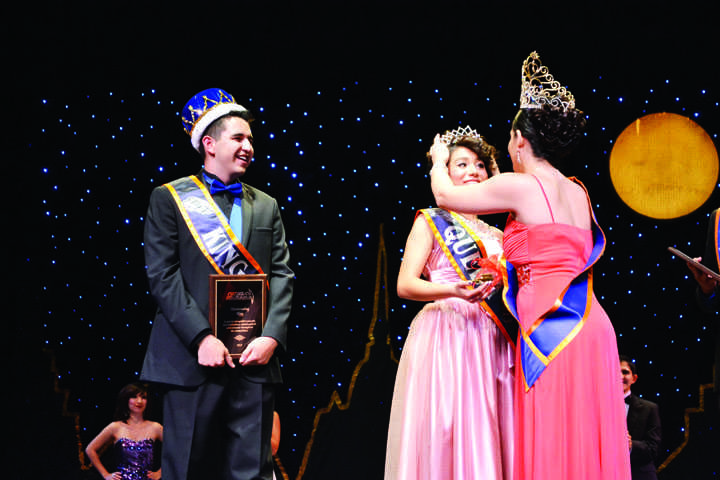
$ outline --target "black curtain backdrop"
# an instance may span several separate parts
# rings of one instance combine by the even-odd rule
[[[409,323],[422,304],[396,298],[395,279],[415,211],[433,204],[423,156],[436,132],[470,124],[502,150],[506,150],[509,122],[517,108],[522,60],[535,49],[556,78],[567,85],[591,120],[586,141],[564,173],[578,176],[588,188],[609,245],[595,270],[595,292],[616,326],[620,351],[635,358],[641,378],[633,390],[660,405],[663,429],[661,478],[687,478],[687,471],[701,471],[699,478],[717,476],[717,397],[710,387],[719,319],[700,313],[694,302],[694,285],[684,265],[666,253],[669,244],[699,256],[703,252],[708,213],[720,203],[717,191],[699,209],[680,219],[657,221],[632,212],[614,192],[607,166],[614,139],[635,119],[650,113],[671,112],[693,118],[716,142],[720,127],[720,93],[715,76],[714,20],[700,1],[666,6],[648,2],[568,6],[494,2],[212,2],[185,7],[169,3],[14,5],[7,13],[4,75],[7,79],[6,132],[10,133],[5,195],[11,236],[5,295],[10,308],[10,392],[20,389],[21,411],[14,414],[8,478],[96,478],[81,450],[111,419],[116,394],[124,384],[137,379],[154,309],[143,272],[142,225],[150,189],[174,178],[196,172],[201,165],[180,126],[179,113],[188,97],[207,87],[223,87],[255,113],[256,158],[245,180],[276,197],[281,205],[297,279],[289,349],[282,357],[285,383],[277,395],[282,428],[279,468],[287,479],[381,478],[393,380]],[[502,228],[504,214],[486,219]],[[503,155],[501,170],[508,170],[511,162]]]

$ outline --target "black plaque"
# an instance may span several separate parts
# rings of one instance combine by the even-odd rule
[[[711,277],[716,281],[720,281],[720,275],[702,264],[698,262],[684,253],[672,247],[668,247],[668,250],[674,255],[693,265],[707,275]]]
[[[233,358],[239,357],[250,341],[261,335],[266,318],[267,274],[245,275],[210,275],[209,297],[210,301],[209,319],[214,335],[225,344]]]

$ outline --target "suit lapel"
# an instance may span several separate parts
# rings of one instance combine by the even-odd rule
[[[639,411],[638,398],[633,394],[631,394],[630,397],[629,407],[627,421],[628,429],[631,435],[635,434],[637,432],[640,421],[639,415]]]
[[[250,235],[252,230],[251,228],[254,208],[254,199],[249,187],[245,184],[243,184],[243,196],[241,212],[242,210],[242,235],[241,242],[244,246],[248,244]]]

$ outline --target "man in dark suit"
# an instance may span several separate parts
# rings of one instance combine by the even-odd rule
[[[697,282],[696,295],[697,303],[704,312],[717,315],[720,311],[720,286],[718,282],[690,263],[687,264]],[[720,208],[712,212],[707,232],[705,255],[694,259],[715,272],[720,272]],[[714,377],[714,387],[718,401],[718,408],[720,408],[720,366],[720,331],[716,339]]]
[[[203,158],[203,170],[196,175],[179,179],[153,190],[145,223],[144,247],[150,290],[158,306],[141,374],[142,380],[160,383],[164,389],[162,466],[164,479],[272,479],[271,436],[276,385],[282,382],[276,349],[285,348],[294,274],[288,266],[289,254],[278,206],[274,198],[240,181],[254,155],[250,113],[222,89],[208,89],[194,96],[184,108],[182,119],[193,145]],[[252,340],[239,358],[233,360],[226,345],[213,335],[209,322],[209,274],[267,274],[267,318],[261,334]]]
[[[655,462],[659,451],[661,439],[661,428],[658,405],[652,402],[642,399],[631,393],[631,386],[638,380],[636,365],[629,357],[620,356],[620,366],[625,397],[632,476],[633,480],[657,480]]]

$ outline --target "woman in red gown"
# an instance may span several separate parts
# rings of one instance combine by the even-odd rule
[[[516,363],[515,478],[525,480],[587,480],[630,479],[629,453],[615,332],[608,317],[598,302],[592,290],[592,266],[604,250],[604,235],[595,221],[587,192],[578,180],[563,176],[556,164],[568,155],[581,138],[586,121],[583,113],[575,107],[574,96],[554,80],[534,51],[523,65],[522,91],[520,109],[512,124],[508,149],[512,159],[514,173],[501,174],[477,185],[454,186],[448,177],[445,165],[448,150],[437,138],[431,150],[433,165],[431,177],[433,191],[438,206],[458,211],[479,214],[509,212],[503,243],[508,269],[508,284],[505,297],[507,306],[515,315],[520,326]]]

